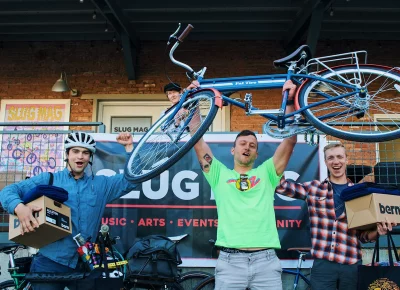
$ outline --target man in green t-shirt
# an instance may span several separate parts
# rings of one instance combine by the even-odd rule
[[[274,249],[280,249],[280,243],[276,225],[274,207],[274,191],[285,169],[297,140],[295,136],[283,140],[276,150],[273,156],[256,168],[252,168],[258,155],[258,142],[256,136],[252,131],[244,130],[238,134],[231,150],[234,160],[234,170],[229,169],[214,157],[210,148],[203,139],[199,140],[194,147],[204,174],[214,193],[218,214],[218,225],[216,245],[220,248],[220,253],[215,271],[216,279],[215,289],[275,289],[282,289],[281,273],[282,269]],[[286,113],[293,111],[293,98],[296,87],[291,81],[287,81],[282,90],[289,90],[289,99],[287,106]]]

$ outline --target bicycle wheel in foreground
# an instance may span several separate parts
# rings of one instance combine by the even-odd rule
[[[204,279],[213,276],[209,273],[200,271],[190,271],[184,273],[180,275],[180,277],[177,282],[178,282],[181,287],[186,290],[187,289],[194,289],[195,286],[199,284],[200,281],[204,280]]]
[[[190,150],[208,129],[215,117],[218,108],[215,102],[215,93],[211,90],[205,90],[194,93],[183,103],[182,108],[173,116],[172,120],[168,121],[169,117],[174,113],[174,108],[172,108],[158,120],[140,140],[134,149],[125,167],[124,175],[130,182],[143,182],[152,178],[158,175],[176,163],[186,152]],[[184,124],[186,120],[190,120],[190,128]]]
[[[0,290],[12,290],[16,289],[15,286],[14,281],[12,280],[7,280],[5,281],[0,283]]]
[[[197,285],[192,289],[197,290],[214,290],[215,288],[215,277],[213,276],[210,277],[203,280]]]
[[[341,84],[334,84],[318,80],[308,80],[299,88],[298,99],[300,107],[309,105],[345,94],[349,94],[349,96],[312,107],[303,112],[307,120],[318,129],[327,134],[346,140],[364,142],[379,142],[393,140],[400,137],[400,71],[393,68],[375,65],[362,65],[358,68],[354,65],[332,67],[332,71],[328,70],[318,74],[328,81],[335,81]],[[353,85],[365,89],[364,93],[352,94],[355,90],[344,85]]]

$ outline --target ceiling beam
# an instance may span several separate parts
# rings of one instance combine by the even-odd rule
[[[136,60],[138,56],[137,55],[137,51],[136,47],[132,45],[132,42],[130,38],[126,33],[127,32],[123,31],[121,36],[121,40],[124,54],[124,58],[125,66],[129,81],[130,80],[135,80],[137,76],[136,75],[135,69],[137,61]]]
[[[9,34],[26,34],[30,33],[34,34],[51,33],[61,33],[59,34],[68,33],[99,33],[103,32],[104,34],[111,35],[109,37],[110,41],[114,32],[111,28],[105,33],[105,23],[92,24],[87,24],[83,25],[77,24],[53,25],[29,25],[7,26],[0,26],[0,38],[4,33],[4,35]]]
[[[105,0],[107,5],[118,22],[122,29],[120,36],[124,53],[124,58],[125,66],[129,80],[136,80],[135,66],[136,68],[136,60],[140,47],[138,36],[135,30],[127,17],[126,17],[121,9],[114,0]]]
[[[56,32],[52,33],[42,33],[34,34],[30,33],[10,34],[0,34],[0,41],[9,42],[16,42],[33,41],[37,42],[46,41],[61,41],[108,41],[110,42],[113,37],[113,33],[104,33],[103,31],[98,33],[90,32],[68,33],[60,33]],[[400,41],[400,32],[396,33],[383,31],[375,32],[362,31],[355,33],[351,31],[345,31],[338,33],[334,31],[327,31],[321,30],[320,34],[319,41],[328,40],[332,41],[351,40],[363,40]],[[193,30],[188,41],[215,40],[238,40],[237,33],[235,32],[203,33],[194,33]],[[283,32],[276,31],[274,32],[263,33],[257,32],[249,32],[243,35],[242,36],[241,40],[269,40],[273,41],[282,40]],[[141,35],[141,40],[148,41],[166,41],[166,33],[154,32],[149,32]],[[119,40],[118,35],[116,40]]]
[[[284,39],[284,45],[288,51],[293,49],[291,48],[298,46],[299,42],[302,38],[307,30],[310,22],[311,16],[316,7],[321,4],[324,5],[324,8],[328,7],[332,2],[334,0],[311,0],[306,2],[306,3],[301,9],[298,15],[287,32],[286,36]]]
[[[310,20],[306,44],[310,47],[311,53],[313,56],[315,55],[317,43],[319,38],[321,29],[325,6],[324,4],[320,2],[315,9],[314,9]]]
[[[105,0],[106,3],[112,12],[114,16],[119,23],[125,33],[130,39],[130,40],[137,50],[138,48],[139,50],[139,44],[138,37],[133,26],[129,21],[129,20],[124,14],[120,7],[118,6],[114,0]],[[121,37],[122,39],[122,34]]]
[[[20,12],[27,13],[36,13],[47,12],[45,13],[54,12],[72,12],[89,11],[93,11],[93,6],[87,0],[81,3],[77,0],[73,2],[71,1],[65,2],[67,1],[17,1],[13,0],[11,1],[1,2],[0,15],[11,13],[16,13]]]
[[[32,41],[36,42],[47,41],[51,42],[52,41],[62,41],[60,42],[69,41],[110,41],[112,38],[112,34],[107,34],[103,32],[99,33],[95,33],[91,32],[89,33],[83,32],[78,33],[50,33],[42,34],[44,33],[34,34],[30,33],[26,34],[9,34],[5,35],[0,33],[0,41],[13,42],[19,42]]]
[[[268,7],[266,8],[283,7],[297,7],[303,0],[271,0],[265,1],[265,0],[239,1],[234,2],[226,0],[221,0],[217,1],[213,0],[206,0],[194,2],[183,0],[166,1],[160,0],[149,1],[145,0],[134,1],[130,0],[120,0],[120,6],[125,10],[135,10],[140,11],[158,9],[174,11],[178,10],[187,11],[191,11],[194,9],[211,10],[217,8],[221,9],[221,12],[233,9],[251,9],[255,7],[261,8]]]
[[[124,53],[124,60],[127,73],[129,81],[136,79],[135,67],[136,65],[136,60],[140,46],[137,34],[132,25],[126,17],[119,6],[112,0],[91,0],[96,6],[102,14],[112,25],[119,36],[121,40]],[[111,12],[110,14],[105,11],[109,9]]]
[[[105,21],[105,25],[110,25],[113,29],[118,35],[120,38],[122,33],[122,28],[121,26],[113,14],[109,11],[109,7],[106,5],[108,4],[103,1],[105,0],[91,0],[91,1],[96,8],[96,11],[100,12]]]
[[[60,24],[87,24],[100,23],[104,24],[105,20],[103,16],[96,13],[96,19],[93,19],[93,9],[90,13],[80,14],[51,14],[45,15],[41,14],[31,15],[4,15],[0,17],[0,25],[37,25]]]

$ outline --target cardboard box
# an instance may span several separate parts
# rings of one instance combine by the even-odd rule
[[[373,193],[368,195],[345,202],[348,225],[349,229],[376,229],[376,223],[379,222],[384,221],[386,217],[392,222],[400,223],[400,196],[375,193]]]
[[[39,227],[32,232],[21,235],[21,226],[16,215],[10,215],[9,220],[9,240],[28,246],[36,248],[40,248],[71,234],[72,233],[71,216],[71,212],[70,208],[45,196],[43,196],[29,203],[29,205],[35,205],[42,208],[41,211],[34,214],[39,222]]]

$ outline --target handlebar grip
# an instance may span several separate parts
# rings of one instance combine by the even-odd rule
[[[184,42],[183,41],[194,27],[190,24],[188,24],[188,25],[182,33],[178,38],[179,43],[180,42]]]

